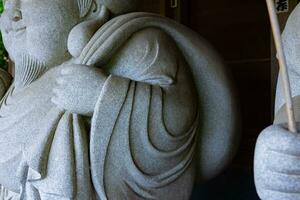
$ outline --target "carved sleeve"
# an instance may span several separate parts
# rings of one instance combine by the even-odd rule
[[[114,75],[127,78],[132,80],[149,84],[154,86],[158,86],[162,88],[162,95],[164,99],[164,117],[166,125],[174,134],[179,134],[182,132],[187,130],[195,118],[197,113],[197,93],[194,86],[193,79],[188,66],[173,40],[164,32],[158,29],[152,28],[147,28],[133,35],[131,39],[124,45],[112,61],[106,68]]]
[[[182,185],[190,185],[195,177],[193,173],[192,161],[197,161],[199,177],[204,180],[210,179],[222,171],[232,159],[237,141],[237,124],[236,105],[233,97],[232,88],[222,61],[218,55],[207,42],[191,31],[171,21],[141,13],[118,17],[110,23],[91,40],[80,57],[85,63],[98,65],[106,70],[110,77],[102,91],[95,110],[92,122],[91,141],[91,161],[94,184],[102,200],[107,196],[114,197],[118,196],[122,199],[184,199],[184,193],[190,188]],[[196,141],[195,132],[202,139]],[[188,189],[180,192],[180,198],[178,188]],[[121,197],[126,193],[131,195]],[[198,147],[195,149],[196,142]]]
[[[193,84],[185,69],[185,63],[172,40],[157,29],[147,29],[132,37],[132,44],[128,43],[127,50],[123,50],[109,66],[111,74],[105,84],[98,101],[92,122],[91,135],[91,163],[93,182],[100,199],[175,199],[188,199],[193,183],[194,176],[193,160],[196,147],[196,136],[198,121],[196,98],[193,94]],[[181,188],[180,193],[176,193],[177,188]]]

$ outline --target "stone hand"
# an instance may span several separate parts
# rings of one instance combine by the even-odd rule
[[[283,126],[275,125],[264,130],[259,137],[256,145],[254,165],[255,181],[258,193],[262,200],[300,200],[300,134],[295,134],[288,131]]]
[[[92,116],[93,114],[94,108],[104,83],[107,77],[100,68],[89,67],[85,65],[79,65],[74,64],[70,65],[61,67],[60,74],[56,80],[57,86],[53,90],[54,95],[52,99],[52,102],[57,105],[57,106],[70,112],[80,114],[86,116]]]

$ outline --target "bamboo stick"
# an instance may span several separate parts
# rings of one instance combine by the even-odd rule
[[[286,58],[284,54],[283,46],[281,37],[281,33],[280,29],[277,15],[274,3],[274,0],[266,0],[267,5],[271,24],[273,34],[276,48],[277,52],[278,60],[280,68],[281,78],[282,76],[283,87],[286,104],[286,110],[288,118],[288,128],[290,132],[296,133],[297,131],[293,107],[289,77],[287,70]]]

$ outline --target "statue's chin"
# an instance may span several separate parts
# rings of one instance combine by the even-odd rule
[[[6,48],[8,52],[10,60],[14,62],[14,63],[17,62],[18,58],[18,54],[19,55],[25,54],[25,52],[17,50],[18,49],[12,49]]]
[[[13,37],[8,37],[8,36],[3,38],[4,45],[8,53],[11,60],[15,62],[18,58],[19,55],[26,54],[27,52],[27,45],[26,40],[27,39],[18,37],[19,38]]]

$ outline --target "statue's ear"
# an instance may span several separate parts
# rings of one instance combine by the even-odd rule
[[[79,7],[80,12],[80,16],[83,22],[84,21],[92,19],[98,18],[101,12],[101,10],[103,6],[100,2],[102,1],[100,0],[86,0],[84,4],[82,5],[78,5]]]
[[[91,38],[95,33],[109,18],[109,13],[108,9],[104,6],[100,4],[100,0],[93,0],[91,4],[86,12],[80,8],[80,12],[83,16],[81,18],[81,22],[74,27],[71,31],[68,38],[68,50],[70,54],[74,57],[79,57],[79,56],[84,48]]]

